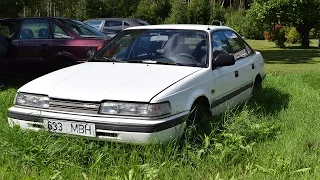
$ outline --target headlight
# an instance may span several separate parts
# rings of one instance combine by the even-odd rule
[[[40,95],[31,94],[23,93],[18,93],[16,97],[15,103],[16,105],[27,106],[35,107],[40,108],[49,108],[49,98],[48,96]]]
[[[136,103],[116,102],[105,102],[101,104],[100,111],[101,114],[120,115],[144,116],[148,117],[152,117],[164,115],[172,113],[171,112],[170,102],[159,103],[157,104],[150,104]]]

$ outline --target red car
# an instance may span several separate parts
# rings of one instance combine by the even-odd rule
[[[97,30],[79,21],[71,19],[51,17],[47,17],[43,18],[26,18],[4,19],[0,19],[0,34],[5,35],[9,45],[8,53],[0,61],[0,69],[17,72],[38,73],[48,72],[86,61],[90,52],[105,44],[108,40],[106,36]]]

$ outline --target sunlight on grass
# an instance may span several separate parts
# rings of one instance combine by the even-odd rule
[[[318,40],[311,40],[310,47],[312,48],[308,49],[301,49],[298,44],[293,45],[291,44],[286,44],[287,47],[283,49],[277,48],[274,47],[274,43],[263,40],[258,41],[256,40],[248,40],[248,42],[252,47],[254,49],[261,52],[265,60],[265,64],[266,64],[265,68],[268,74],[269,73],[285,74],[298,73],[303,72],[320,70],[320,47],[318,50]]]

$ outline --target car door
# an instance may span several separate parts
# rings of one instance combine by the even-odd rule
[[[213,89],[214,89],[211,106],[214,114],[219,114],[224,111],[229,107],[232,107],[236,102],[234,101],[235,93],[238,87],[238,77],[236,71],[239,66],[237,62],[236,64],[231,66],[217,67],[213,67],[212,73],[214,80],[215,84]],[[232,54],[232,50],[225,35],[223,31],[215,31],[211,33],[212,54],[213,60],[220,54]]]
[[[17,34],[15,36],[11,43],[12,50],[14,53],[12,54],[11,67],[14,71],[25,72],[38,72],[42,70],[49,56],[48,51],[49,41],[51,37],[49,30],[49,25],[47,19],[41,19],[35,18],[33,19],[24,19]]]
[[[237,75],[235,83],[237,86],[237,93],[238,95],[236,96],[234,101],[237,102],[237,103],[247,99],[251,94],[251,92],[253,85],[253,80],[254,76],[253,69],[254,69],[253,60],[252,56],[253,52],[248,45],[244,42],[240,36],[233,31],[231,30],[226,30],[228,31],[223,31],[225,35],[232,50],[232,52],[236,61],[236,75]]]

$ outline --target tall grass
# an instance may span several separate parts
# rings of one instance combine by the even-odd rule
[[[188,138],[184,141],[178,140],[165,144],[142,146],[93,141],[82,138],[55,136],[49,133],[43,132],[36,133],[8,127],[6,117],[7,108],[11,106],[15,91],[13,87],[0,92],[1,109],[0,150],[0,178],[5,179],[19,179],[23,178],[52,179],[193,179],[246,178],[250,177],[255,178],[267,177],[276,178],[301,177],[299,176],[316,177],[319,173],[319,132],[320,122],[317,121],[320,105],[319,87],[320,73],[312,72],[313,73],[296,74],[285,76],[269,75],[261,93],[253,97],[245,104],[220,116],[207,119],[212,131],[201,136],[199,141]]]
[[[7,121],[7,110],[12,104],[15,92],[19,83],[9,82],[9,87],[0,90],[0,179],[126,179],[130,180],[137,179],[317,179],[320,175],[320,115],[320,72],[314,71],[314,68],[302,69],[306,67],[320,66],[314,63],[303,66],[298,70],[287,73],[269,73],[265,82],[262,92],[254,96],[247,102],[219,116],[206,118],[207,125],[205,133],[195,137],[190,135],[183,139],[173,141],[169,143],[144,146],[92,141],[84,138],[56,136],[46,132],[37,132],[23,131],[17,128],[9,128]],[[282,71],[291,64],[280,63]],[[313,61],[317,62],[320,59],[315,57]]]

